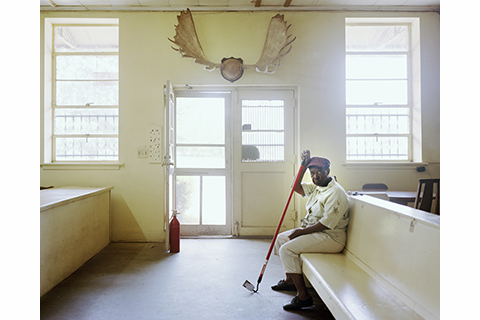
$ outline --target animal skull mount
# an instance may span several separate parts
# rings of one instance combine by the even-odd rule
[[[244,70],[249,69],[257,70],[257,72],[271,74],[275,73],[280,66],[280,59],[289,53],[292,47],[291,44],[296,38],[290,39],[292,35],[287,35],[287,31],[291,25],[287,26],[283,15],[278,14],[271,19],[262,53],[256,64],[252,65],[246,65],[241,58],[223,58],[220,64],[211,62],[205,55],[198,38],[192,16],[188,8],[186,12],[182,11],[178,17],[178,25],[175,26],[176,34],[174,40],[168,39],[179,48],[171,47],[180,53],[180,57],[186,57],[193,58],[195,63],[204,65],[204,69],[211,71],[220,68],[221,75],[227,80],[233,83],[242,77]]]

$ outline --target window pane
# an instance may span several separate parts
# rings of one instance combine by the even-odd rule
[[[407,55],[346,55],[346,75],[347,79],[407,79]]]
[[[118,79],[118,64],[119,56],[74,56],[70,55],[66,56],[56,56],[56,78],[59,80],[93,80]]]
[[[285,141],[284,134],[285,127],[284,112],[284,100],[242,100],[242,162],[280,162],[284,161],[284,145]]]
[[[176,103],[176,114],[177,120],[176,132],[177,143],[192,144],[225,144],[225,98],[177,98]]]
[[[55,52],[118,52],[119,43],[118,30],[118,26],[55,26]]]
[[[248,130],[284,130],[284,110],[283,101],[267,101],[257,100],[257,105],[253,105],[253,101],[244,101],[242,103],[242,124],[243,128],[248,128]],[[265,106],[268,102],[270,105]],[[278,102],[282,103],[278,106]]]
[[[224,176],[203,176],[202,209],[202,225],[226,225],[226,192],[225,187],[226,181]]]
[[[284,142],[284,132],[271,132],[255,131],[253,132],[242,132],[242,141],[243,145],[281,145],[283,146]]]
[[[96,109],[90,108],[56,108],[54,112],[54,134],[118,134],[118,108],[113,108]]]
[[[376,103],[381,104],[395,104],[404,105],[408,104],[407,80],[374,81],[374,80],[359,81],[353,80],[346,80],[346,101],[347,105],[372,105]]]
[[[408,160],[408,137],[347,137],[347,160]]]
[[[388,134],[392,133],[397,134],[407,134],[410,132],[409,117],[409,108],[347,108],[347,134],[373,134],[377,133],[382,134]]]
[[[176,151],[177,152],[176,157],[177,161],[176,166],[178,168],[225,168],[225,147],[181,147],[177,146]]]
[[[259,161],[267,161],[269,162],[284,161],[284,132],[242,132],[242,159],[244,162]]]
[[[118,81],[56,81],[56,105],[62,106],[63,105],[85,105],[89,103],[97,105],[118,105]]]
[[[264,145],[266,146],[259,145],[255,146],[247,145],[242,145],[242,162],[284,162],[284,146],[282,145],[277,146],[271,145],[273,146]]]
[[[382,25],[360,26],[354,26],[346,25],[346,48],[347,52],[372,51],[386,52],[391,51],[408,51],[409,47],[408,42],[409,31],[408,26],[398,25]]]
[[[88,138],[84,137],[78,138],[66,138],[56,137],[56,161],[87,160],[95,161],[102,160],[109,160],[114,161],[118,160],[118,138]]]
[[[176,205],[177,209],[180,213],[177,217],[180,223],[185,225],[189,224],[193,224],[197,225],[200,224],[200,176],[176,176]]]

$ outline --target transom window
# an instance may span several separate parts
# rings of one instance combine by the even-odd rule
[[[52,96],[53,116],[53,142],[52,155],[53,161],[117,161],[119,157],[118,146],[119,116],[118,99],[119,95],[118,60],[118,25],[53,25],[53,92]]]
[[[410,24],[402,24],[346,23],[346,117],[347,161],[370,161],[374,160],[385,161],[412,161],[412,125],[411,80],[411,57]]]

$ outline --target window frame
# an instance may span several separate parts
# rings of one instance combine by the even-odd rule
[[[418,33],[418,21],[414,22],[416,18],[409,19],[395,18],[347,18],[345,22],[345,31],[350,26],[406,26],[408,29],[408,50],[374,51],[375,50],[355,51],[348,51],[346,39],[345,40],[345,109],[346,133],[345,148],[346,152],[345,156],[347,164],[376,163],[409,163],[421,161],[421,147],[414,146],[417,135],[419,138],[421,130],[416,127],[415,122],[418,122],[420,112],[416,111],[420,106],[415,106],[416,95],[419,95],[420,88],[415,88],[414,59],[417,59],[419,64],[419,49],[415,53],[414,41],[419,42],[419,36],[414,40],[414,31]],[[406,78],[401,80],[406,80],[407,100],[406,104],[378,104],[378,102],[373,104],[347,104],[347,86],[349,81],[362,80],[364,79],[350,78],[347,77],[347,57],[358,55],[369,56],[398,55],[402,55],[406,56]],[[348,109],[357,109],[360,108],[400,108],[408,110],[408,133],[348,133]],[[406,159],[388,159],[385,157],[377,159],[349,159],[348,150],[348,139],[354,137],[376,138],[377,142],[379,137],[392,137],[407,138],[408,143]],[[365,81],[388,81],[394,79],[382,79],[366,78]]]
[[[115,56],[119,57],[119,49],[115,52],[87,52],[83,51],[73,52],[55,52],[55,27],[115,27],[119,29],[118,19],[110,19],[116,22],[106,22],[105,19],[97,19],[102,21],[95,22],[95,19],[89,19],[89,21],[78,21],[72,19],[66,23],[62,18],[63,22],[52,22],[51,27],[52,36],[51,47],[51,91],[50,134],[51,147],[50,164],[65,164],[70,165],[77,164],[86,165],[91,164],[95,165],[102,164],[118,164],[120,159],[120,154],[119,121],[120,117],[119,112],[119,104],[113,105],[100,105],[87,103],[84,105],[57,105],[57,78],[56,65],[58,56]],[[80,109],[82,108],[109,109],[117,109],[118,115],[117,114],[118,129],[116,134],[77,134],[67,133],[61,134],[55,133],[55,109]],[[93,138],[113,138],[117,139],[118,150],[116,159],[95,160],[85,159],[75,159],[69,160],[65,159],[57,160],[56,147],[57,138],[73,138],[84,138],[87,140]],[[116,81],[119,87],[120,79],[118,66],[118,71],[116,79],[81,79],[59,80],[62,81],[94,81],[103,82]]]

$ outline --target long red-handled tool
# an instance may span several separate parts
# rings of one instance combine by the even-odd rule
[[[259,284],[261,283],[265,271],[276,240],[287,210],[296,186],[300,177],[300,173],[301,173],[303,169],[305,164],[305,160],[303,160],[298,171],[293,184],[287,201],[284,208],[283,213],[280,220],[266,257],[266,260],[262,268],[261,272],[257,281],[257,287],[255,290],[255,286],[247,280],[243,284],[243,286],[250,291],[257,293],[259,289]]]

